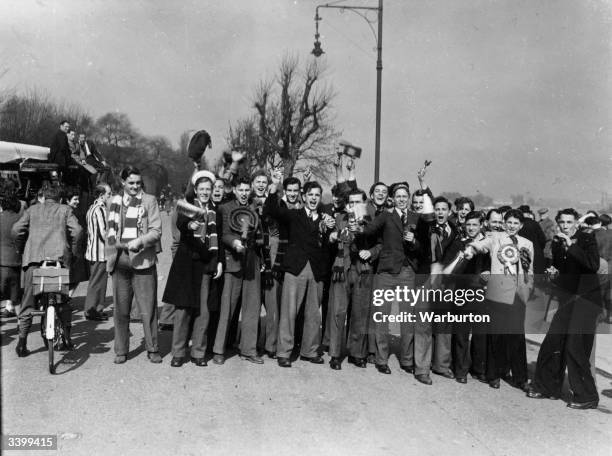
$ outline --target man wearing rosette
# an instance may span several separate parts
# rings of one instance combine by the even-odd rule
[[[485,296],[491,323],[488,329],[487,342],[486,379],[492,388],[500,388],[500,378],[506,379],[513,386],[523,389],[527,388],[527,366],[524,328],[526,304],[533,288],[533,247],[532,242],[518,235],[523,223],[523,215],[519,210],[511,209],[504,214],[504,232],[491,232],[485,239],[472,241],[464,251],[466,259],[471,259],[476,252],[487,252],[491,260],[491,272]],[[511,370],[512,376],[507,375]]]

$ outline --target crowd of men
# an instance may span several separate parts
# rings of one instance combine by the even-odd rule
[[[381,374],[391,374],[389,318],[374,318],[374,314],[390,316],[395,309],[445,315],[490,315],[490,322],[438,318],[400,323],[399,366],[425,385],[433,384],[431,373],[465,384],[469,376],[497,389],[503,380],[535,399],[560,397],[566,368],[572,393],[569,408],[596,408],[599,398],[589,362],[597,324],[611,319],[609,271],[612,253],[611,217],[590,212],[581,216],[572,208],[560,210],[552,221],[543,207],[538,223],[528,206],[477,210],[469,198],[448,199],[435,195],[425,182],[427,165],[418,171],[419,188],[411,193],[408,182],[374,183],[366,193],[355,181],[355,159],[339,155],[331,205],[322,204],[323,187],[316,181],[283,176],[276,170],[259,170],[248,176],[240,171],[243,154],[234,152],[232,162],[220,177],[207,170],[196,171],[171,215],[173,260],[162,299],[164,306],[158,319],[157,255],[161,250],[161,215],[156,198],[143,192],[141,171],[131,166],[121,172],[122,189],[113,195],[108,184],[97,183],[83,224],[79,224],[71,208],[61,203],[58,186],[45,186],[37,203],[24,210],[9,194],[2,197],[2,300],[18,301],[15,275],[23,274],[24,292],[18,311],[19,326],[18,357],[28,356],[26,344],[35,300],[31,287],[32,271],[46,259],[69,261],[81,238],[86,235],[85,257],[89,264],[89,280],[84,317],[96,321],[107,320],[104,301],[108,275],[112,278],[115,364],[126,363],[129,351],[129,323],[135,307],[143,325],[146,351],[151,362],[162,363],[158,345],[158,330],[172,330],[172,368],[189,362],[202,367],[209,361],[221,366],[237,347],[240,359],[262,365],[266,357],[289,369],[296,360],[322,365],[327,350],[330,369],[341,370],[344,360],[360,369],[372,364]],[[528,379],[525,337],[525,309],[536,287],[553,292],[560,302],[540,351],[533,380]],[[440,291],[410,303],[393,293],[381,303],[373,303],[373,293],[399,289]],[[441,298],[442,292],[457,291],[484,296],[484,300],[458,303]],[[84,163],[95,148],[86,141]],[[70,309],[68,305],[62,319],[70,329]],[[68,329],[65,349],[73,347]]]

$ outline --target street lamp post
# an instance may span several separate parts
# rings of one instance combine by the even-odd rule
[[[319,29],[319,23],[322,19],[319,14],[319,8],[325,8],[336,9],[353,11],[366,20],[372,31],[375,37],[377,46],[377,60],[376,64],[377,76],[376,99],[376,113],[375,152],[374,181],[378,183],[380,172],[380,137],[381,115],[382,67],[382,38],[383,28],[382,24],[383,18],[383,0],[378,0],[378,7],[357,6],[324,4],[316,6],[315,21],[316,29],[314,47],[311,53],[316,57],[320,57],[324,52],[321,47]],[[372,25],[372,21],[364,14],[360,12],[361,10],[370,11],[377,11],[377,17],[378,33],[374,32]]]

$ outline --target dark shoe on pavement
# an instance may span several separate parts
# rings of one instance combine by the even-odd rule
[[[18,357],[25,357],[29,355],[30,353],[26,346],[27,339],[25,338],[19,337],[17,345],[15,350]]]
[[[242,359],[250,362],[256,364],[264,364],[264,362],[262,358],[258,356],[254,355],[242,355],[241,353],[240,358]]]
[[[529,387],[526,392],[526,396],[529,398],[538,399],[547,399],[556,400],[559,398],[557,397],[542,393],[533,387]]]
[[[488,381],[488,383],[491,388],[498,389],[500,388],[500,379],[496,379]]]
[[[280,367],[289,368],[291,367],[291,362],[289,358],[282,357],[278,357],[277,360],[278,364]]]
[[[449,370],[447,371],[432,371],[434,374],[442,376],[448,379],[453,379],[455,378],[454,374],[450,371]]]
[[[567,407],[570,408],[580,410],[593,409],[597,409],[598,405],[598,400],[593,400],[595,401],[589,401],[581,403],[577,402],[571,402],[567,404]]]
[[[467,377],[456,377],[455,379],[458,383],[465,384],[467,383]]]
[[[184,357],[173,357],[171,360],[171,364],[170,362],[171,367],[181,367],[185,362],[186,361]]]
[[[95,311],[91,311],[93,312],[86,312],[85,314],[85,318],[86,320],[95,321],[107,321],[109,317],[102,313]]]
[[[414,372],[414,367],[412,366],[400,365],[400,368],[406,372],[410,374],[413,374]]]
[[[416,376],[415,374],[415,379],[419,382],[426,385],[432,385],[433,382],[432,381],[429,374],[417,374]]]
[[[191,357],[190,361],[197,366],[202,367],[206,367],[207,365],[207,363],[204,357],[199,358]]]
[[[375,358],[375,354],[371,353],[367,355],[367,363],[370,364],[376,364]]]
[[[213,357],[213,363],[219,365],[223,365],[225,361],[225,359],[224,355],[219,354],[215,354]]]
[[[349,356],[348,358],[348,362],[360,368],[366,368],[367,366],[367,361],[365,358],[361,358]]]
[[[483,383],[488,383],[484,374],[477,374],[473,373],[471,374],[472,378],[473,378]]]
[[[160,323],[158,326],[158,330],[161,331],[172,331],[173,329],[173,324],[164,324]]]
[[[126,362],[127,360],[127,356],[125,355],[117,355],[116,357],[115,355],[114,363],[117,364],[122,364]]]
[[[378,371],[379,372],[383,374],[391,374],[391,371],[387,364],[376,364],[375,366]]]
[[[162,363],[162,358],[158,352],[150,352],[146,354],[151,363],[157,363],[155,364]]]
[[[268,358],[273,359],[277,359],[276,352],[269,351],[265,350],[267,351],[265,352],[268,357]]]
[[[340,358],[336,357],[332,357],[329,364],[330,364],[331,369],[336,370],[341,370],[341,362]]]
[[[314,364],[324,364],[324,361],[322,357],[317,355],[317,356],[312,357],[300,356],[300,360],[305,361],[307,361]]]

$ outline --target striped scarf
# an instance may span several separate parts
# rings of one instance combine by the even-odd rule
[[[133,197],[123,194],[119,194],[114,197],[111,202],[108,218],[108,232],[107,241],[109,245],[116,245],[119,234],[121,243],[126,243],[138,237],[138,231],[144,211],[142,204],[142,192]],[[126,207],[125,214],[125,218],[121,233],[118,232],[121,219],[122,210],[122,206]]]
[[[208,247],[208,251],[213,252],[218,251],[218,242],[216,218],[216,214],[212,204],[207,205],[203,205],[200,201],[195,199],[194,204],[206,210],[206,214],[202,221],[204,224],[201,233],[201,241]]]

